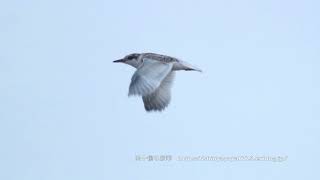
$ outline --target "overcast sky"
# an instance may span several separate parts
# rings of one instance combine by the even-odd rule
[[[83,1],[12,0],[0,1],[0,180],[27,180],[148,179],[160,180],[169,179],[199,180],[228,179],[252,180],[261,179],[319,179],[320,122],[320,50],[320,2],[315,0],[271,0],[267,1],[253,0],[174,0],[159,0],[115,1],[101,0]],[[201,68],[204,72],[178,72],[172,90],[172,101],[164,113],[146,113],[141,99],[136,97],[128,98],[128,88],[134,68],[111,62],[133,52],[152,52],[170,55],[184,60]],[[255,156],[286,157],[284,162],[263,161],[238,161],[234,162],[202,161],[185,162],[176,160],[180,156],[215,156],[220,157]],[[171,161],[137,161],[136,156],[157,156],[166,155],[173,157]]]

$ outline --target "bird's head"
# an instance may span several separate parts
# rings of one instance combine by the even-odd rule
[[[121,59],[113,61],[115,63],[124,63],[132,66],[136,68],[139,67],[140,63],[141,63],[139,59],[140,54],[136,53],[132,53],[134,54],[130,54]]]

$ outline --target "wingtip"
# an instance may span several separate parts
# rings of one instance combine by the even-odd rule
[[[194,70],[199,72],[202,73],[204,72],[200,69],[199,69]]]
[[[187,69],[187,71],[196,71],[202,73],[204,72],[200,69],[193,68],[191,69]]]
[[[153,112],[157,113],[161,113],[161,112],[165,111],[166,107],[161,109],[157,109],[153,108],[150,109],[145,107],[145,111],[148,113],[153,113]]]

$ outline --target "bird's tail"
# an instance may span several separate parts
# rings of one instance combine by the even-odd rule
[[[191,71],[195,71],[202,72],[202,70],[195,66],[188,63],[184,61],[181,61],[180,59],[180,63],[182,67],[181,68],[182,70]]]

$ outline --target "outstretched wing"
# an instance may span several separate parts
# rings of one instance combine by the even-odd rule
[[[160,86],[152,93],[148,95],[146,95],[142,97],[146,111],[161,111],[165,109],[169,104],[171,99],[171,92],[170,92],[173,80],[174,80],[175,73],[174,71],[170,71],[172,72],[168,74],[162,82]]]
[[[131,82],[129,88],[129,96],[134,95],[146,96],[152,93],[159,87],[161,83],[165,78],[172,70],[173,63],[165,63],[160,61],[149,59],[144,59],[142,66],[138,68],[132,77]]]

